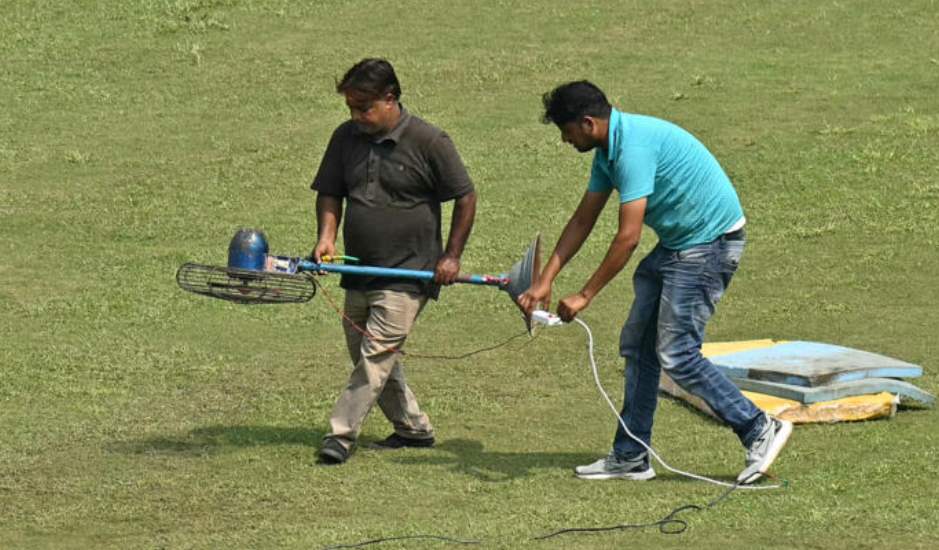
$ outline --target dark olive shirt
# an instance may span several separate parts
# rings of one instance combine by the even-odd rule
[[[343,198],[345,202],[343,228],[344,254],[358,257],[363,265],[432,271],[443,251],[441,236],[441,203],[464,196],[475,189],[451,140],[445,132],[411,114],[402,106],[401,118],[393,130],[381,136],[371,136],[361,131],[351,120],[342,124],[334,131],[311,187],[319,193]],[[408,279],[382,278],[342,275],[342,288],[360,290],[396,290],[420,293],[436,298],[440,288],[430,283]]]

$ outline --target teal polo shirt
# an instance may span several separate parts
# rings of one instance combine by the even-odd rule
[[[644,223],[654,230],[665,248],[681,250],[712,241],[733,228],[743,220],[743,211],[735,189],[714,156],[689,132],[672,123],[652,117],[625,113],[613,109],[610,117],[608,149],[595,149],[588,191],[600,192],[618,191],[621,204],[647,198]]]

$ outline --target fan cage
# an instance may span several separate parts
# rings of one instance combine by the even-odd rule
[[[264,272],[251,270],[187,263],[180,267],[176,276],[178,285],[185,291],[246,305],[263,304],[304,303],[312,299],[316,292],[316,285],[310,273],[293,274]]]

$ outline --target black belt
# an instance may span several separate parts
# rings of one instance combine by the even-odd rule
[[[746,239],[746,235],[745,228],[741,227],[741,228],[736,230],[732,232],[726,233],[720,238],[727,241],[743,241]]]

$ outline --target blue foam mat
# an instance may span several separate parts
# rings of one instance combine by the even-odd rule
[[[835,383],[855,381],[871,378],[881,379],[892,378],[910,378],[922,376],[922,370],[920,366],[882,355],[835,345],[801,341],[779,343],[768,347],[711,356],[711,360],[729,376],[738,379],[755,380],[795,386],[814,387]]]
[[[834,383],[817,387],[808,387],[742,378],[732,378],[733,382],[742,390],[757,392],[809,404],[825,401],[829,401],[853,396],[887,392],[899,395],[902,401],[911,400],[928,407],[934,407],[936,398],[930,394],[905,381],[888,378],[870,378]]]

